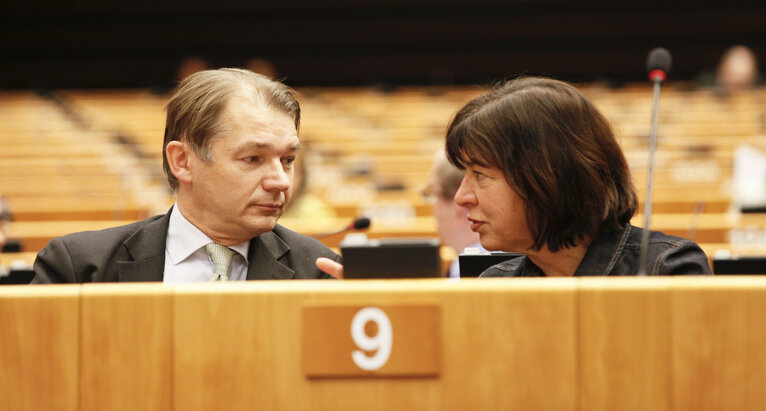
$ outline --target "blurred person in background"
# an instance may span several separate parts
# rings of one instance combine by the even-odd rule
[[[716,81],[722,92],[725,93],[751,88],[756,85],[759,79],[757,56],[750,48],[741,45],[737,45],[729,48],[724,52],[716,69]]]
[[[293,192],[292,197],[283,215],[284,219],[313,219],[317,220],[326,219],[332,219],[337,217],[335,210],[331,207],[321,198],[313,193],[309,189],[309,176],[306,164],[306,158],[310,150],[306,143],[303,143],[299,154],[296,158],[293,164],[294,173],[293,184]]]
[[[760,84],[759,64],[758,59],[754,51],[748,47],[743,45],[735,45],[728,48],[724,51],[719,59],[715,68],[711,68],[703,71],[697,76],[696,81],[699,86],[713,90],[719,96],[724,97],[739,91],[750,89]]]
[[[257,58],[252,58],[246,61],[244,68],[258,74],[260,74],[273,80],[277,79],[279,75],[275,65],[269,60],[265,58],[259,57],[255,57]]]
[[[176,81],[179,82],[195,73],[206,70],[209,70],[211,67],[210,63],[206,60],[199,56],[188,56],[181,61],[177,69],[176,76]]]
[[[469,221],[467,217],[467,209],[459,206],[455,203],[454,197],[466,172],[449,163],[443,150],[439,150],[435,155],[430,174],[430,181],[423,194],[427,201],[431,203],[439,237],[442,243],[452,249],[458,255],[468,247],[477,248],[484,251],[479,241],[479,235],[471,230]],[[460,271],[458,257],[451,262],[447,275],[452,278],[460,277]]]

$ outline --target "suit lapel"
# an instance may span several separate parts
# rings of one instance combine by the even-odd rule
[[[253,280],[284,279],[293,279],[295,275],[295,271],[279,262],[280,257],[281,259],[291,248],[280,238],[272,232],[266,232],[251,240],[249,250],[249,265],[246,280]]]
[[[116,264],[119,282],[128,282],[163,281],[164,273],[166,240],[170,214],[170,210],[166,215],[145,225],[123,243],[124,250],[127,252],[128,258]]]
[[[145,225],[123,243],[123,249],[127,254],[125,259],[116,263],[119,282],[150,282],[163,281],[164,273],[166,240],[170,214],[170,210],[166,215]],[[267,232],[251,240],[248,257],[249,265],[246,280],[291,279],[295,278],[295,271],[278,261],[290,251],[290,247],[278,236],[272,232]]]

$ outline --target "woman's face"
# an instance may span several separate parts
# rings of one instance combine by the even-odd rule
[[[454,198],[456,204],[467,209],[468,220],[471,224],[471,230],[479,233],[482,246],[488,250],[495,251],[524,252],[533,245],[533,240],[526,223],[526,207],[523,201],[511,186],[506,181],[502,172],[496,168],[489,168],[466,164],[466,173]]]

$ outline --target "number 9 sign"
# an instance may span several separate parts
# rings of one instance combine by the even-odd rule
[[[381,309],[374,307],[365,307],[357,312],[351,323],[351,335],[354,342],[363,351],[357,350],[352,351],[352,358],[355,364],[360,368],[367,371],[372,371],[377,370],[384,366],[389,359],[393,342],[393,331],[389,317]],[[370,322],[376,323],[378,331],[376,335],[371,337],[365,332],[365,327]],[[368,356],[364,351],[376,351],[372,356]]]
[[[441,309],[436,303],[388,303],[379,305],[373,302],[352,304],[346,302],[332,303],[323,302],[317,303],[304,304],[302,339],[302,353],[304,374],[310,378],[367,377],[400,377],[407,376],[430,377],[439,375],[441,368]],[[396,337],[394,342],[394,325]]]

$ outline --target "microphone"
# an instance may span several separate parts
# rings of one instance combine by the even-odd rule
[[[359,230],[366,229],[370,227],[371,222],[370,218],[366,217],[361,217],[356,219],[346,228],[348,229]]]
[[[371,223],[370,218],[366,217],[361,217],[353,220],[349,225],[344,228],[340,230],[326,233],[322,233],[311,236],[316,239],[322,238],[343,233],[349,231],[363,230],[369,228]]]
[[[668,50],[661,48],[656,48],[651,50],[647,58],[647,68],[649,79],[653,84],[654,92],[651,119],[650,138],[649,158],[647,178],[647,186],[644,210],[644,229],[640,249],[638,276],[646,276],[647,274],[651,211],[652,201],[652,186],[654,166],[654,159],[656,148],[658,120],[658,111],[661,83],[665,81],[672,64],[672,58]]]
[[[650,81],[655,82],[664,82],[666,79],[672,65],[672,58],[669,52],[664,48],[659,47],[651,50],[647,58],[647,70]]]

